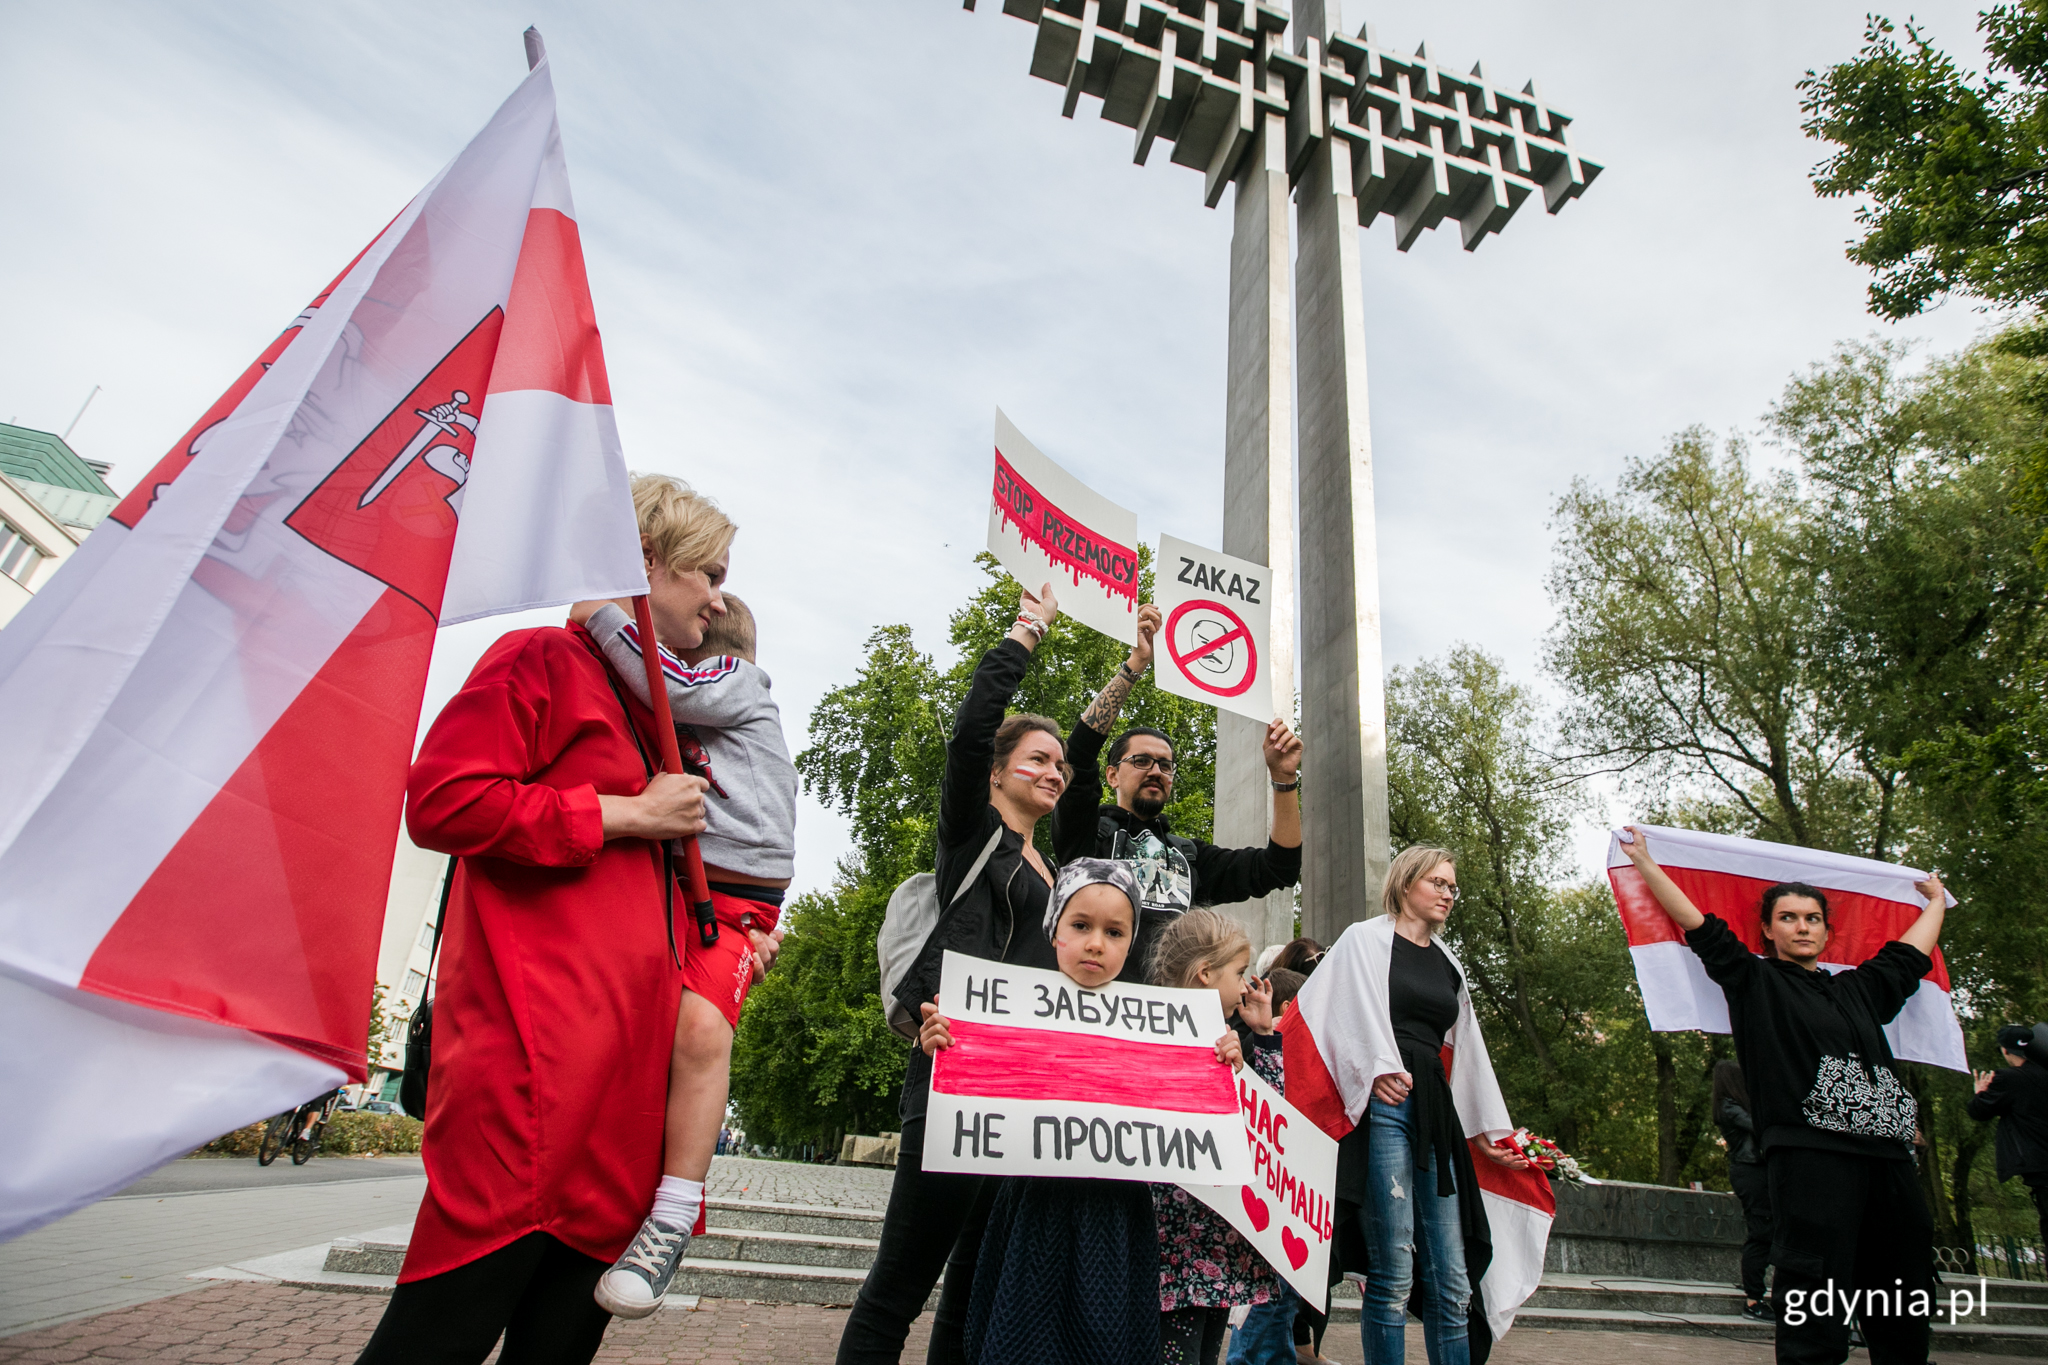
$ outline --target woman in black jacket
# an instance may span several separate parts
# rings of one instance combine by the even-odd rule
[[[1052,869],[1032,842],[1037,823],[1052,811],[1069,778],[1058,726],[1047,717],[1005,714],[1041,639],[1058,614],[1050,583],[1036,596],[1020,590],[1020,615],[1005,639],[982,657],[961,705],[947,749],[937,824],[936,893],[944,911],[896,995],[914,1019],[921,1004],[936,998],[944,950],[1055,971],[1058,964],[1042,927],[1052,888]],[[962,1335],[975,1264],[993,1193],[978,1176],[923,1172],[921,1158],[933,1060],[920,1049],[912,1052],[901,1100],[902,1131],[895,1177],[876,1256],[843,1331],[837,1365],[899,1362],[908,1331],[944,1269],[946,1282],[934,1318],[927,1361],[942,1365],[964,1361]]]
[[[1898,1078],[1896,1061],[1882,1032],[1930,969],[1946,909],[1946,892],[1935,876],[1915,884],[1928,901],[1913,925],[1854,969],[1830,973],[1819,966],[1831,930],[1825,893],[1802,883],[1782,883],[1763,892],[1759,915],[1769,957],[1757,957],[1719,917],[1703,914],[1652,857],[1644,831],[1627,825],[1620,845],[1725,998],[1766,1166],[1774,1223],[1776,1351],[1780,1365],[1838,1365],[1849,1353],[1849,1327],[1840,1305],[1846,1291],[1856,1292],[1856,1317],[1876,1363],[1916,1365],[1927,1360],[1933,1288],[1932,1224],[1913,1161],[1918,1106]],[[1825,1315],[1807,1307],[1824,1286],[1832,1286]]]
[[[1711,1092],[1713,1118],[1726,1141],[1731,1185],[1745,1216],[1746,1234],[1741,1253],[1741,1285],[1746,1301],[1744,1316],[1764,1322],[1774,1318],[1766,1297],[1764,1274],[1769,1261],[1773,1232],[1766,1171],[1741,1067],[1738,1062],[1723,1060],[1714,1065]]]

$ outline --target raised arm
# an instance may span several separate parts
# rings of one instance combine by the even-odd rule
[[[1936,948],[1945,917],[1946,905],[1946,892],[1937,874],[1930,874],[1929,878],[1915,883],[1915,889],[1928,899],[1926,906],[1914,923],[1900,936],[1899,941],[1906,943],[1931,958]]]
[[[1111,733],[1117,717],[1131,690],[1151,665],[1154,655],[1154,639],[1162,621],[1160,609],[1153,603],[1139,606],[1137,622],[1138,640],[1116,672],[1098,691],[1080,718],[1080,723],[1107,737]]]
[[[1684,930],[1698,929],[1705,921],[1705,917],[1654,859],[1647,846],[1647,834],[1636,825],[1624,825],[1619,845],[1642,877],[1663,910]]]
[[[940,844],[952,847],[984,830],[982,822],[989,799],[989,781],[996,735],[1043,632],[1058,616],[1057,600],[1048,583],[1037,597],[1020,589],[1020,614],[1005,639],[981,658],[960,706],[947,745],[937,829]]]

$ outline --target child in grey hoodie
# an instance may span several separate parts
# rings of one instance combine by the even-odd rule
[[[729,592],[698,647],[677,656],[661,647],[659,656],[686,766],[710,780],[704,832],[697,837],[720,929],[717,943],[706,949],[694,933],[677,939],[684,947],[684,996],[672,1059],[665,1137],[664,1176],[640,1235],[597,1286],[597,1301],[616,1316],[643,1317],[659,1306],[702,1209],[703,1181],[726,1109],[731,1043],[755,967],[749,932],[776,933],[785,891],[793,875],[796,778],[767,674],[755,664],[756,634],[752,612]],[[618,675],[643,703],[650,701],[639,632],[624,610],[608,602],[583,623]]]

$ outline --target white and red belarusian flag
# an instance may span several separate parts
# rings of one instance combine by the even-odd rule
[[[1701,911],[1719,917],[1755,954],[1764,951],[1759,915],[1763,891],[1782,882],[1803,882],[1825,892],[1831,931],[1820,965],[1831,972],[1856,967],[1906,930],[1924,909],[1926,900],[1913,887],[1929,874],[1915,869],[1802,847],[1678,829],[1637,825],[1648,836],[1651,854]],[[1731,1032],[1726,999],[1628,859],[1615,831],[1610,840],[1608,872],[1630,947],[1647,1016],[1653,1031]],[[1947,966],[1937,947],[1930,972],[1884,1032],[1896,1058],[1967,1072],[1963,1036],[1952,1007]]]
[[[646,580],[557,127],[552,78],[543,59],[485,127],[207,412],[0,635],[0,1037],[0,1089],[13,1103],[0,1133],[0,1237],[20,1233],[116,1190],[165,1159],[366,1074],[366,1035],[377,951],[405,784],[437,624],[530,607],[645,592]]]
[[[1382,1075],[1407,1072],[1393,1034],[1389,996],[1394,921],[1381,915],[1347,927],[1304,983],[1282,1022],[1287,1100],[1332,1138],[1341,1140],[1364,1120],[1374,1081]],[[1471,1004],[1469,988],[1461,984],[1458,1019],[1441,1054],[1461,1133],[1465,1134],[1489,1227],[1493,1255],[1480,1283],[1482,1305],[1494,1341],[1507,1334],[1519,1309],[1540,1284],[1556,1202],[1547,1177],[1535,1168],[1509,1169],[1494,1163],[1481,1149],[1515,1132]],[[1436,944],[1456,963],[1449,946],[1439,939]]]

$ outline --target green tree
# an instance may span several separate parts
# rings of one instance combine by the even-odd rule
[[[1993,6],[1979,14],[1990,69],[1980,77],[1963,71],[1910,21],[1901,30],[1885,17],[1868,17],[1861,53],[1799,82],[1806,133],[1838,148],[1814,171],[1814,185],[1822,196],[1861,198],[1856,217],[1865,234],[1847,251],[1850,259],[1876,272],[1869,290],[1871,312],[1894,320],[1914,315],[1951,290],[2003,305],[2036,305],[2048,291],[2048,2],[2022,0]]]
[[[1676,787],[1739,811],[1761,836],[1796,844],[1868,848],[1871,834],[1861,738],[1829,704],[1813,647],[1819,585],[1798,552],[1799,492],[1791,475],[1757,476],[1743,442],[1731,439],[1717,456],[1710,433],[1695,427],[1675,436],[1663,456],[1629,463],[1613,496],[1578,479],[1556,509],[1558,543],[1548,584],[1558,614],[1548,643],[1548,665],[1572,695],[1562,725],[1584,771],[1617,771],[1640,793],[1661,803]]]
[[[1018,587],[986,553],[978,559],[988,579],[950,618],[949,641],[958,651],[958,662],[945,670],[916,648],[909,626],[884,626],[869,636],[866,660],[853,681],[826,694],[811,714],[808,744],[795,761],[808,791],[850,819],[853,847],[830,889],[798,897],[790,909],[788,936],[774,972],[749,995],[734,1042],[732,1093],[737,1116],[756,1142],[785,1145],[806,1140],[833,1142],[841,1133],[892,1131],[909,1045],[884,1025],[875,944],[890,894],[902,879],[934,866],[939,786],[952,719],[981,655],[1006,635],[1017,615]],[[1172,735],[1179,761],[1174,802],[1166,812],[1180,832],[1206,838],[1211,825],[1214,749],[1213,709],[1160,692],[1149,675],[1130,691],[1119,722],[1152,726]],[[1071,726],[1128,652],[1127,647],[1062,616],[1040,644],[1014,705]],[[1141,547],[1141,591],[1150,596],[1149,554]],[[1050,854],[1050,820],[1040,823],[1040,845]]]
[[[1572,773],[1549,755],[1546,720],[1527,691],[1507,678],[1498,660],[1468,646],[1456,646],[1443,658],[1392,671],[1388,689],[1390,824],[1397,845],[1438,844],[1458,853],[1461,899],[1446,932],[1465,967],[1505,1097],[1516,1120],[1554,1138],[1598,1174],[1676,1184],[1689,1179],[1726,1179],[1706,1110],[1707,1074],[1726,1041],[1649,1032],[1622,928],[1605,885],[1567,885],[1569,820],[1581,802]],[[1654,1110],[1630,1101],[1649,1092],[1657,1096]]]

